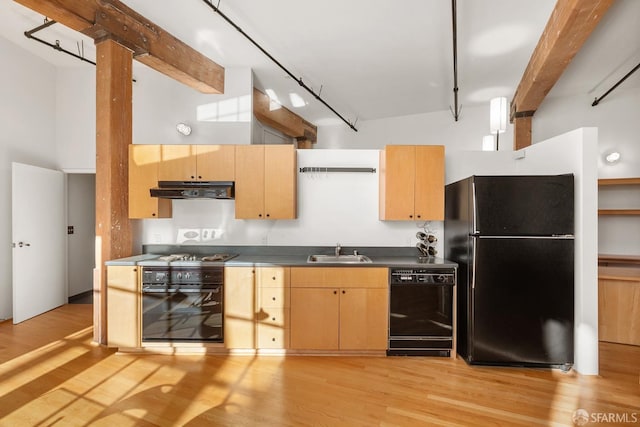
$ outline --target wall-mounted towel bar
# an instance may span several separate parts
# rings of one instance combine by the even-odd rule
[[[328,172],[331,173],[336,172],[359,173],[375,173],[377,168],[353,167],[303,167],[298,170],[302,173],[312,172],[317,173],[319,172],[324,173]]]

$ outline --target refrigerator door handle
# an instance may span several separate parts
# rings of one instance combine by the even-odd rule
[[[476,239],[472,239],[472,252],[471,256],[472,262],[471,277],[471,289],[473,290],[475,289],[476,279],[476,267],[477,262],[476,249]]]
[[[575,236],[570,234],[558,235],[549,235],[545,236],[539,235],[489,235],[471,234],[470,237],[476,237],[482,239],[529,239],[552,240],[570,240],[575,238]]]

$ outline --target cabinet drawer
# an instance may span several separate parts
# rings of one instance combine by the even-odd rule
[[[259,291],[259,308],[266,307],[289,307],[290,303],[290,288],[261,288]]]
[[[264,288],[267,287],[288,287],[289,285],[290,267],[262,267],[258,268],[256,273],[259,286]]]
[[[289,328],[289,324],[290,312],[289,308],[281,308],[261,308],[258,312],[256,317],[259,325],[269,325],[278,327],[283,328]]]
[[[289,341],[290,333],[289,329],[279,327],[271,325],[258,324],[258,347],[266,349],[285,349],[289,348]]]
[[[352,287],[365,288],[388,288],[388,269],[385,267],[291,267],[291,287],[333,287],[348,288]]]

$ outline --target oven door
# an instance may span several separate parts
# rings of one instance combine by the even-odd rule
[[[223,342],[223,318],[222,313],[223,287],[220,285],[206,289],[193,289],[178,287],[161,288],[143,287],[142,298],[142,341],[163,341],[167,342],[180,341],[211,342]]]

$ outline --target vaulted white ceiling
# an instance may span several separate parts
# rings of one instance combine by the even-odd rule
[[[215,5],[294,75],[308,85],[349,122],[448,110],[454,106],[452,9],[450,0],[407,0],[399,1],[361,0],[326,0],[313,2],[296,0],[213,0]],[[464,121],[464,108],[486,103],[494,96],[512,97],[555,4],[555,0],[457,0],[458,93]],[[337,117],[270,60],[234,28],[213,11],[203,0],[123,0],[127,5],[224,67],[252,67],[256,86],[262,90],[273,89],[281,103],[315,124],[341,122]],[[617,0],[548,96],[587,94],[598,97],[640,61],[640,0]],[[42,24],[44,17],[9,0],[0,0],[0,35],[59,66],[91,66],[24,37],[23,32]],[[84,42],[84,56],[94,61],[95,53],[92,40],[57,24],[35,35],[51,42],[58,40],[63,48],[78,52],[77,42]],[[288,97],[295,92],[305,100],[305,107],[294,107]],[[640,86],[640,71],[623,84],[630,86]]]

